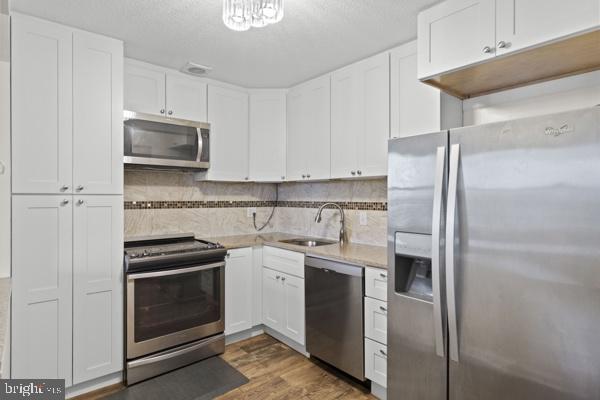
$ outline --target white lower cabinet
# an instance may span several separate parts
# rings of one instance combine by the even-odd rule
[[[383,387],[387,387],[387,346],[365,337],[365,375],[367,378]]]
[[[229,335],[249,329],[253,326],[253,253],[252,248],[245,248],[229,250],[226,257],[225,278],[225,334]]]
[[[123,261],[123,200],[121,196],[78,196],[74,198],[73,215],[73,331],[73,383],[76,384],[122,370],[123,354],[123,291],[122,287]]]
[[[302,345],[305,345],[305,308],[304,280],[305,279],[265,267],[263,269],[263,302],[262,306],[263,314],[263,323],[267,326],[271,328]]]
[[[122,370],[122,309],[123,205],[122,195],[96,196],[14,195],[13,200],[13,243],[12,352],[12,378],[64,378],[66,387]]]
[[[365,325],[365,336],[383,344],[387,344],[387,303],[383,301],[365,297],[364,311]]]

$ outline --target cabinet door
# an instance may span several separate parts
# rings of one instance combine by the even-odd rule
[[[364,336],[383,344],[387,344],[387,303],[383,301],[377,300],[366,296],[364,299]]]
[[[254,181],[285,181],[286,156],[286,96],[284,90],[274,90],[254,93],[250,94],[249,141],[249,171],[250,179]]]
[[[13,193],[42,193],[55,194],[72,193],[72,31],[64,26],[16,14],[12,19],[12,183]]]
[[[248,180],[248,96],[245,92],[232,89],[209,85],[208,90],[208,121],[211,125],[210,150],[210,161],[211,165],[208,171],[208,178],[213,180],[234,181],[241,181]]]
[[[579,32],[598,26],[600,22],[600,1],[596,0],[497,0],[496,24],[497,54],[503,54]]]
[[[165,74],[162,70],[133,61],[127,60],[125,64],[124,75],[124,109],[130,111],[159,115],[165,115]]]
[[[365,377],[378,384],[384,387],[387,387],[387,347],[384,345],[376,342],[365,337]]]
[[[73,295],[73,382],[76,384],[122,370],[123,354],[123,285],[122,281],[123,267],[123,197],[114,196],[78,196],[74,197],[73,242],[73,268],[74,272]]]
[[[494,57],[495,37],[495,0],[448,0],[422,12],[418,16],[418,74],[421,79],[443,72],[475,63]]]
[[[229,251],[226,258],[225,279],[225,334],[230,335],[248,329],[252,327],[252,313],[253,297],[252,288],[253,270],[252,265],[253,261],[252,248],[243,248]]]
[[[390,83],[391,137],[395,138],[411,136],[426,133],[436,132],[441,129],[440,110],[440,90],[421,82],[417,78],[417,43],[415,41],[391,51]]]
[[[282,274],[281,278],[283,287],[284,307],[282,325],[283,330],[282,333],[299,344],[305,345],[305,301],[304,280],[287,274]]]
[[[309,82],[304,86],[305,94],[304,98],[305,104],[305,114],[301,116],[306,122],[303,139],[306,141],[304,157],[306,158],[307,175],[307,179],[316,180],[330,179],[330,124],[331,120],[330,115],[330,76],[328,75]]]
[[[49,196],[13,196],[12,205],[12,347],[12,378],[28,378],[65,379],[66,386],[70,386],[72,382],[72,213],[71,196]]]
[[[387,157],[389,133],[389,53],[383,53],[358,63],[358,81],[361,89],[359,93],[361,124],[358,145],[358,169],[357,174],[364,177],[381,176],[387,175]]]
[[[122,194],[123,189],[123,43],[119,41],[93,34],[76,31],[73,36],[73,183],[77,194]]]
[[[166,106],[167,116],[177,118],[203,122],[207,121],[207,85],[203,80],[174,73],[167,73],[166,78]]]
[[[262,303],[263,323],[267,326],[277,331],[282,332],[282,324],[284,304],[283,293],[281,282],[281,273],[267,268],[263,268],[262,297]]]
[[[344,178],[356,176],[358,167],[358,148],[359,138],[362,133],[362,123],[363,119],[360,108],[361,86],[360,88],[358,69],[356,65],[352,65],[341,70],[332,73],[331,78],[331,178]]]
[[[306,129],[306,104],[304,91],[295,87],[287,94],[287,132],[286,155],[286,180],[299,180],[306,179],[306,165],[307,167],[306,153],[308,150],[308,141],[305,133]]]

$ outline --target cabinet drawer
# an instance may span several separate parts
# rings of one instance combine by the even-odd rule
[[[365,338],[365,376],[372,381],[384,387],[387,387],[387,346],[381,344],[367,338]]]
[[[365,336],[380,343],[387,344],[387,303],[385,302],[367,297],[365,297]]]
[[[271,247],[263,247],[263,266],[298,277],[304,278],[304,254],[297,252]]]
[[[365,274],[365,278],[366,296],[384,301],[387,301],[387,270],[374,268],[366,268]]]

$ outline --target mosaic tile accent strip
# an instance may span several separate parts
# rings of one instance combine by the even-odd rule
[[[123,207],[127,210],[156,209],[178,209],[201,208],[237,208],[260,207],[274,207],[272,206],[291,208],[318,208],[326,202],[322,201],[277,201],[269,201],[237,200],[233,201],[221,200],[213,200],[209,201],[126,201]],[[387,202],[337,202],[343,209],[352,210],[379,211],[387,211]]]

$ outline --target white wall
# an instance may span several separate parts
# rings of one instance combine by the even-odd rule
[[[9,18],[6,14],[0,13],[0,163],[0,197],[0,277],[10,276],[10,170],[10,67]],[[0,6],[1,13],[5,9]]]
[[[483,96],[463,101],[463,114],[465,126],[554,113],[590,107],[600,104],[600,70],[588,73],[574,76]]]

